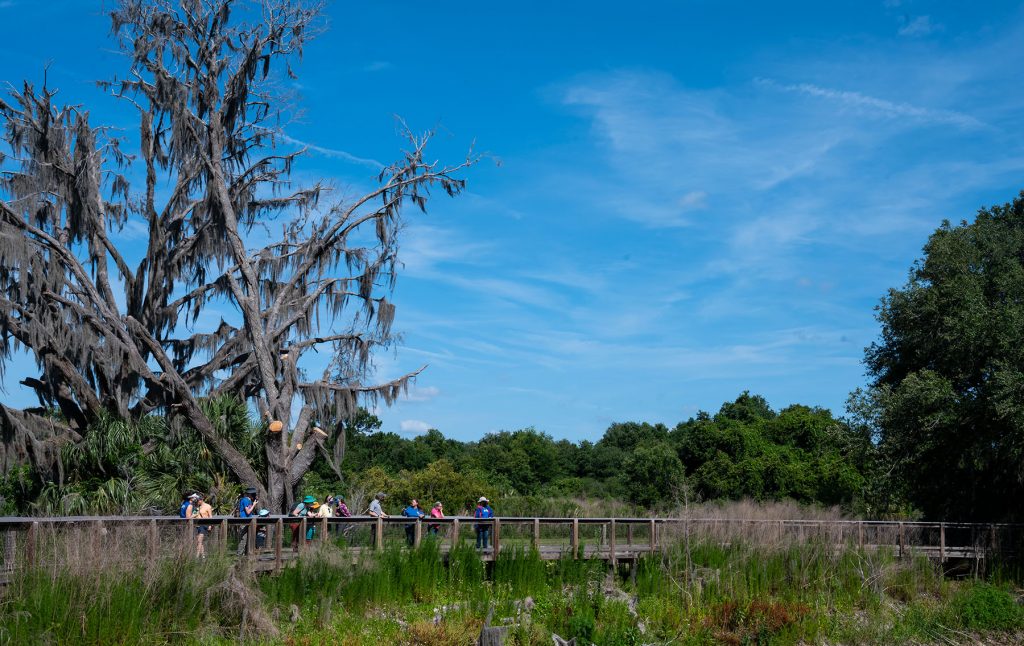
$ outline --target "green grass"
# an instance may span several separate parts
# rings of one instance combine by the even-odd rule
[[[353,553],[333,545],[310,550],[301,561],[276,576],[253,577],[240,574],[229,560],[211,559],[202,562],[182,556],[96,567],[40,568],[19,575],[5,591],[0,610],[0,643],[65,644],[107,644],[234,643],[241,635],[269,643],[312,644],[471,643],[489,611],[495,624],[509,625],[508,645],[551,644],[551,632],[586,643],[625,645],[656,642],[686,644],[773,644],[935,642],[969,643],[975,634],[1024,632],[1024,614],[1017,589],[1005,570],[991,581],[947,581],[925,558],[898,560],[891,555],[849,549],[840,553],[815,542],[764,548],[735,541],[726,546],[703,541],[674,547],[612,574],[604,562],[566,558],[546,562],[528,546],[510,548],[487,565],[467,541],[443,556],[434,540],[413,551],[394,545],[379,553]]]

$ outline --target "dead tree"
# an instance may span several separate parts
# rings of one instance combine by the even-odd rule
[[[424,157],[429,134],[412,137],[400,160],[380,171],[377,188],[357,199],[329,204],[323,184],[294,189],[288,179],[299,152],[281,152],[282,79],[293,75],[291,65],[316,27],[318,7],[287,0],[238,3],[227,0],[123,0],[112,13],[113,31],[129,63],[124,76],[102,84],[138,114],[139,134],[136,157],[129,159],[109,129],[92,126],[83,107],[56,105],[54,91],[25,84],[0,106],[8,152],[0,162],[0,368],[20,349],[32,353],[41,374],[21,381],[37,393],[41,407],[29,410],[0,409],[2,431],[42,468],[54,468],[56,444],[77,441],[102,409],[133,417],[158,412],[191,424],[241,481],[261,489],[261,498],[278,511],[288,504],[323,441],[366,400],[394,401],[419,370],[385,384],[366,384],[374,353],[394,342],[391,326],[396,308],[388,299],[396,278],[398,236],[405,206],[424,208],[432,188],[456,196],[465,186],[459,175],[474,159],[446,167]],[[266,473],[257,473],[240,450],[218,434],[200,409],[200,397],[233,393],[251,404],[264,420],[279,421],[285,430],[266,434]],[[133,220],[145,223],[148,234],[141,260],[134,264],[111,236]],[[233,313],[213,329],[196,329],[197,319],[213,303],[229,303]],[[304,354],[330,348],[333,360],[318,378],[306,376]],[[252,240],[278,226],[281,238],[258,246]]]

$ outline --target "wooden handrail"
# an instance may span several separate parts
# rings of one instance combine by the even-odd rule
[[[492,549],[483,553],[483,558],[496,558],[505,539],[530,545],[546,558],[602,558],[613,564],[666,548],[681,536],[710,536],[727,543],[753,529],[766,528],[763,536],[778,539],[831,541],[837,545],[854,544],[863,549],[890,549],[897,555],[924,553],[943,562],[955,558],[981,559],[995,553],[1009,554],[1020,545],[1022,523],[960,523],[913,521],[843,520],[775,520],[706,518],[498,517],[483,519],[457,516],[428,519],[431,525],[450,525],[449,540],[442,544],[443,549],[458,547],[460,524],[489,525],[492,529]],[[145,539],[143,549],[151,558],[160,551],[159,528],[172,528],[189,543],[194,540],[195,521],[174,516],[73,516],[69,517],[0,517],[0,531],[7,532],[5,567],[10,571],[19,561],[30,565],[45,557],[46,538],[54,528],[81,528],[91,531],[95,541],[97,532],[136,526]],[[247,527],[245,534],[252,567],[280,571],[290,554],[283,554],[282,545],[286,528],[297,522],[300,536],[294,548],[302,555],[307,529],[315,527],[320,531],[319,542],[327,545],[330,529],[335,528],[348,537],[350,528],[374,528],[372,547],[383,548],[386,526],[408,525],[411,519],[400,516],[381,518],[369,516],[299,518],[277,515],[245,518],[217,516],[204,520],[219,531],[218,542],[227,552],[229,527]],[[256,528],[273,529],[273,544],[266,540],[261,551],[255,548]],[[416,546],[426,540],[419,522],[413,539]],[[600,525],[603,538],[598,545],[592,529]],[[619,542],[619,527],[626,525],[626,543]],[[648,538],[633,541],[636,528]],[[23,534],[24,541],[11,540],[15,534]],[[551,540],[554,527],[562,537]],[[546,545],[542,535],[549,536]]]
[[[947,529],[976,529],[989,531],[993,529],[1024,528],[1024,523],[1015,523],[865,520],[742,519],[665,517],[614,517],[618,525],[655,523],[662,525],[689,523],[704,523],[743,522],[758,525],[776,523],[792,526],[815,527],[864,524],[864,526],[895,527],[902,525],[908,529],[939,529],[941,524]],[[152,520],[169,524],[188,521],[175,516],[146,516],[125,515],[111,516],[0,517],[0,529],[26,527],[33,522],[59,525],[102,522],[107,523],[141,524]],[[597,525],[610,523],[613,517],[591,517],[497,516],[502,523],[531,523],[538,521],[543,524],[569,524],[575,521],[582,525]],[[476,523],[488,523],[494,519],[479,519],[468,516],[450,516],[442,518],[429,518],[431,524],[449,524],[457,520]],[[373,523],[376,517],[368,516],[334,517],[326,519],[331,523]],[[231,516],[212,516],[207,522],[213,524],[225,522],[231,525],[243,525],[249,523],[250,519]],[[398,516],[390,516],[382,520],[386,523],[402,524],[411,522],[409,518]],[[279,517],[288,520],[288,516],[269,515],[257,518],[260,524],[275,522]]]

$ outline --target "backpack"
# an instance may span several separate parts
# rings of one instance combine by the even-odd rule
[[[193,505],[190,500],[184,500],[181,504],[179,511],[180,518],[189,518],[188,512],[188,508]]]

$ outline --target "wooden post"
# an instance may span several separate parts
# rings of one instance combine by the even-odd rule
[[[156,560],[158,551],[158,535],[156,521],[155,519],[149,521],[148,544],[148,548],[149,560],[152,562]]]
[[[247,550],[250,558],[255,558],[256,554],[256,542],[257,520],[257,516],[251,516],[247,533]]]
[[[187,525],[186,538],[185,537],[186,544],[190,544],[194,541],[195,533],[195,524],[193,518],[189,518],[187,521]],[[99,526],[102,527],[102,521]]]
[[[997,537],[996,526],[993,522],[990,526],[990,548],[994,556],[997,546]]]
[[[616,539],[616,520],[612,518],[609,524],[609,541],[608,539],[610,562],[613,568],[617,567]]]
[[[421,545],[422,535],[422,520],[417,519],[414,526],[414,541],[413,545],[414,549],[419,547]]]
[[[634,528],[632,523],[627,524],[627,545],[632,547],[633,543],[633,534]]]
[[[493,534],[492,541],[493,557],[496,561],[500,548],[500,520],[496,516],[493,521]]]
[[[223,553],[227,555],[228,549],[228,522],[226,517],[221,519],[220,524],[219,542]]]
[[[578,518],[573,518],[572,521],[571,534],[570,541],[573,559],[578,559],[579,535],[579,525]]]
[[[377,517],[376,522],[376,526],[375,547],[378,551],[383,549],[383,533],[384,525],[382,517]]]
[[[540,553],[541,546],[541,542],[540,522],[539,518],[533,518],[533,546],[536,551]]]
[[[900,521],[898,525],[899,537],[899,558],[902,558],[904,555],[904,523]]]
[[[320,544],[326,544],[327,542],[329,525],[328,527],[328,517],[322,517],[320,531],[321,529]]]
[[[283,518],[278,518],[275,525],[274,532],[274,543],[275,571],[280,572],[282,568],[282,559],[284,527]]]
[[[16,557],[16,536],[15,532],[11,530],[7,530],[5,534],[4,569],[9,572],[14,570]]]
[[[90,549],[91,553],[96,553],[101,542],[100,537],[100,533],[102,526],[102,521],[96,521],[91,524],[91,530],[89,534]]]
[[[863,521],[858,521],[858,546],[862,549],[864,546],[864,532]]]
[[[650,552],[652,555],[656,551],[657,543],[657,531],[656,522],[653,518],[649,522],[649,542]]]
[[[457,518],[455,518],[452,523],[451,537],[451,547],[453,548],[458,545],[458,541],[460,525],[460,520]]]
[[[33,521],[29,526],[26,538],[26,562],[28,567],[31,568],[35,565],[36,559],[36,554],[38,535],[38,522]]]
[[[944,566],[945,558],[945,523],[940,521],[939,526],[939,553],[940,567]]]
[[[300,520],[300,530],[298,538],[297,549],[299,556],[301,556],[305,548],[306,537],[308,529],[308,520],[306,516],[302,516]]]

